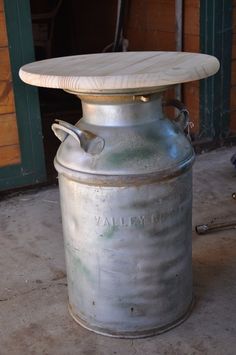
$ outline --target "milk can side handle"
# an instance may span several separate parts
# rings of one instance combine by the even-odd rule
[[[52,130],[59,140],[63,142],[67,137],[69,135],[70,135],[79,143],[81,147],[85,152],[93,155],[100,154],[104,148],[105,144],[105,143],[104,139],[87,130],[82,130],[75,126],[69,123],[61,120],[57,120],[55,121],[59,123],[53,123],[52,126]]]
[[[189,112],[185,105],[183,103],[176,99],[174,99],[163,103],[163,106],[172,106],[178,109],[179,110],[179,114],[178,115],[173,121],[186,135],[190,142],[191,142],[191,133],[190,135],[191,128],[195,127],[194,126],[194,123],[190,121],[189,114]]]

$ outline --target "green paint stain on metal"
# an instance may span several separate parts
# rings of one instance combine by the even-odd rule
[[[84,265],[79,257],[74,255],[74,264],[76,269],[78,270],[87,277],[90,277],[90,272],[86,266]]]
[[[116,231],[118,230],[118,226],[109,226],[105,232],[103,233],[102,237],[106,239],[111,239]]]
[[[139,159],[143,160],[148,159],[154,154],[153,150],[147,147],[143,147],[145,148],[127,149],[126,149],[121,152],[111,154],[108,158],[108,162],[112,165],[120,165],[124,163],[126,163],[138,158]]]
[[[78,271],[82,274],[87,278],[91,279],[91,274],[89,270],[84,264],[81,260],[81,259],[77,253],[78,252],[73,251],[70,246],[66,245],[66,250],[68,254],[69,260],[70,258],[70,262],[72,265],[73,269],[73,273],[77,273]]]

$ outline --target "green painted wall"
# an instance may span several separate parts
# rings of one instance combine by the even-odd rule
[[[207,137],[214,139],[225,139],[229,133],[230,93],[231,65],[232,37],[232,0],[200,0],[200,51],[204,53],[216,56],[220,60],[221,67],[218,73],[212,77],[201,81],[200,88],[200,138]]]

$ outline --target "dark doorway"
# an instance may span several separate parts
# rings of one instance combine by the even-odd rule
[[[105,47],[112,43],[114,36],[116,16],[117,0],[88,1],[84,0],[30,0],[34,43],[36,60],[41,60],[56,57],[92,53],[98,53],[103,51]],[[48,178],[53,180],[57,174],[53,167],[53,160],[60,142],[56,138],[51,130],[51,126],[55,119],[60,119],[74,124],[80,119],[82,114],[80,101],[74,96],[67,93],[62,90],[39,88],[39,94],[45,155]]]

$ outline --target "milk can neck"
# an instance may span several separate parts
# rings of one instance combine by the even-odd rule
[[[87,123],[104,126],[128,126],[141,124],[163,118],[162,105],[162,96],[159,92],[158,94],[141,95],[107,96],[84,95],[80,97],[82,101],[83,118]]]

